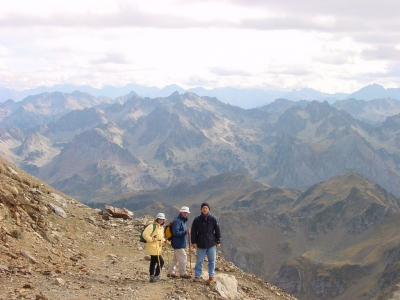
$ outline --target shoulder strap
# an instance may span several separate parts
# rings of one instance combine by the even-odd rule
[[[153,223],[153,230],[151,234],[153,234],[156,229],[156,225],[157,224]]]
[[[181,228],[183,225],[183,221],[179,218],[178,217],[174,219],[171,223],[171,227],[172,227],[172,223],[176,221],[176,219],[179,223]]]

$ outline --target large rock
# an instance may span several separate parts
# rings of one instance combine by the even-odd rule
[[[128,219],[132,219],[134,213],[125,208],[118,208],[107,205],[105,205],[105,209],[106,209],[108,213],[112,215],[112,217],[117,218]]]
[[[214,277],[215,279],[214,290],[220,294],[224,299],[238,299],[239,296],[237,288],[238,286],[236,278],[232,275],[222,274],[218,274]]]

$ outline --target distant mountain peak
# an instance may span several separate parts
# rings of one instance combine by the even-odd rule
[[[348,99],[353,98],[359,100],[364,100],[368,101],[376,99],[388,98],[393,98],[399,100],[400,100],[400,88],[396,88],[388,89],[385,88],[381,85],[374,83],[362,88],[356,92],[351,94],[346,98]]]

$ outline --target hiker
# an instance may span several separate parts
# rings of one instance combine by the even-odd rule
[[[194,219],[191,229],[191,242],[195,250],[196,248],[196,255],[195,276],[194,281],[200,281],[203,266],[203,262],[206,255],[208,260],[208,268],[209,278],[207,282],[209,284],[214,283],[216,252],[220,245],[221,236],[219,224],[216,218],[210,212],[210,207],[208,203],[201,203],[201,214]]]
[[[182,206],[179,211],[179,215],[175,218],[171,226],[172,239],[171,240],[171,245],[174,250],[172,261],[167,273],[167,277],[188,279],[192,278],[186,271],[187,255],[185,250],[187,243],[187,235],[190,234],[190,230],[185,223],[188,221],[188,215],[190,212],[188,206]],[[175,273],[175,269],[178,264],[179,268],[179,276]]]
[[[151,257],[149,270],[150,274],[150,282],[156,282],[161,280],[161,271],[164,264],[164,261],[162,257],[162,247],[163,243],[165,243],[163,226],[165,221],[165,217],[164,213],[157,213],[156,219],[153,223],[148,225],[143,232],[143,237],[146,241],[145,248],[145,253]]]

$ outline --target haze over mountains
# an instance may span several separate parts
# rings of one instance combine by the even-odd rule
[[[325,93],[309,88],[304,88],[300,90],[287,91],[281,90],[245,89],[240,89],[228,87],[222,88],[216,88],[209,90],[201,87],[193,88],[186,90],[176,85],[172,85],[161,88],[144,86],[136,84],[131,84],[121,87],[106,86],[102,88],[94,88],[90,86],[77,86],[65,84],[48,87],[44,86],[32,89],[21,91],[16,91],[8,88],[0,87],[0,103],[10,99],[16,102],[21,100],[31,95],[56,92],[69,93],[76,91],[86,92],[96,97],[102,96],[114,99],[118,97],[126,95],[133,91],[141,97],[148,97],[152,98],[161,97],[167,97],[176,91],[180,94],[187,92],[195,93],[200,96],[206,96],[215,97],[224,103],[227,103],[247,109],[265,105],[279,98],[295,101],[302,100],[309,100],[326,101],[332,103],[338,100],[352,99],[363,100],[369,100],[385,98],[392,98],[400,100],[400,88],[385,88],[378,84],[372,84],[350,94],[339,92],[332,94]]]

